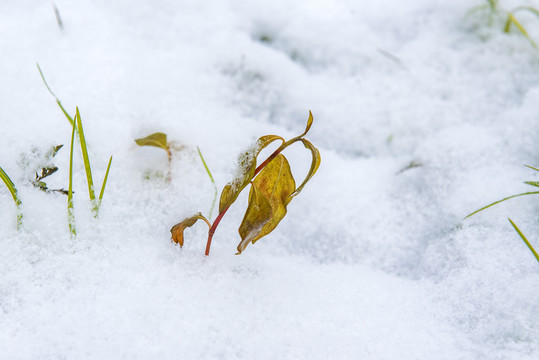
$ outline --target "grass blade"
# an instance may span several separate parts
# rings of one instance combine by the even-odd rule
[[[470,217],[492,206],[500,203],[507,200],[517,197],[526,195],[539,194],[539,191],[534,191],[536,192],[528,192],[515,195],[507,197],[503,199],[499,200],[477,210],[470,214],[465,217],[465,219]]]
[[[93,201],[95,200],[95,193],[94,189],[90,163],[88,154],[87,147],[82,124],[80,113],[78,107],[76,109],[76,117],[75,115],[76,122],[76,126],[78,129],[79,137],[82,153],[85,169],[87,179],[89,195],[90,200]]]
[[[513,221],[509,218],[508,220],[519,235],[526,244],[535,257],[538,262],[539,262],[539,255],[535,250],[531,244],[520,230]]]
[[[524,165],[527,167],[534,170],[539,172],[539,169],[536,168],[528,165]]]
[[[210,170],[209,169],[198,146],[197,145],[197,150],[201,160],[210,179],[214,187],[214,196],[209,214],[209,217],[211,221],[213,211],[215,206],[218,192],[215,182]]]
[[[99,198],[99,206],[103,197],[110,169],[112,161],[112,155],[109,160],[109,161],[106,172],[104,178],[100,193]]]
[[[16,188],[14,184],[5,171],[0,166],[0,177],[10,192],[17,207],[17,230],[20,230],[22,226],[22,219],[23,217],[21,209],[22,202],[18,196],[18,193]]]
[[[71,140],[70,153],[69,177],[68,194],[68,202],[67,206],[68,214],[68,221],[69,229],[73,239],[76,235],[75,220],[74,216],[73,199],[73,193],[72,189],[73,181],[73,156],[74,150],[75,128],[75,123],[73,123]]]
[[[512,13],[508,13],[508,17],[504,28],[504,32],[509,33],[511,25],[512,24],[514,24],[523,35],[527,38],[534,48],[538,47],[537,46],[535,42],[533,40],[520,22],[516,19]]]
[[[43,82],[51,95],[55,98],[58,105],[72,126],[75,123],[74,120],[66,111],[58,98],[51,89],[48,84],[40,67],[38,63],[36,63],[39,72]]]
[[[538,17],[539,17],[539,10],[538,10],[535,8],[527,6],[520,6],[516,8],[511,12],[515,13],[518,11],[526,11],[530,12]]]

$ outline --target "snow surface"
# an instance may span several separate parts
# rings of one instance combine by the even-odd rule
[[[59,29],[50,1],[0,1],[0,164],[16,183],[22,199],[25,231],[16,232],[16,211],[8,190],[0,183],[0,359],[539,359],[539,265],[506,220],[511,217],[537,247],[539,206],[533,197],[515,199],[463,221],[465,215],[490,202],[515,193],[532,190],[521,181],[538,179],[537,173],[521,165],[539,165],[539,54],[519,33],[503,34],[503,18],[489,26],[487,13],[465,14],[480,0],[275,1],[198,1],[56,0],[64,27]],[[194,150],[199,145],[220,188],[233,177],[236,157],[262,134],[278,134],[288,139],[303,131],[310,108],[316,120],[307,138],[320,148],[323,161],[318,173],[289,207],[288,216],[273,233],[235,257],[239,226],[247,199],[244,193],[225,217],[214,238],[211,255],[204,258],[205,230],[201,223],[188,230],[183,251],[169,242],[171,225],[199,211],[208,214],[214,190]],[[80,108],[98,189],[111,153],[114,159],[99,218],[92,218],[80,152],[75,157],[75,207],[78,237],[73,241],[68,234],[65,196],[42,193],[28,182],[43,162],[39,156],[55,144],[69,144],[71,128],[40,79],[35,63],[39,62],[50,85],[69,111]],[[174,154],[171,184],[164,181],[167,159],[162,149],[137,147],[133,139],[161,130],[186,149]],[[50,188],[67,188],[69,153],[66,145],[53,160],[60,170],[46,180]],[[300,145],[287,151],[298,182],[308,168],[309,154]],[[539,40],[539,21],[523,12],[518,16],[534,38]],[[537,1],[500,1],[506,9],[525,3],[539,8]],[[21,154],[26,154],[29,165],[21,168]],[[422,166],[404,170],[411,161]]]

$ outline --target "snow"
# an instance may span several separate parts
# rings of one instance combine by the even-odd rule
[[[278,1],[109,1],[101,0],[55,1],[65,27],[59,29],[51,3],[34,0],[0,3],[0,165],[15,182],[23,203],[24,231],[16,231],[16,210],[8,190],[0,183],[0,358],[8,359],[536,359],[539,355],[539,266],[506,219],[511,217],[537,248],[539,229],[535,197],[517,198],[465,220],[466,214],[505,196],[533,189],[522,181],[539,179],[537,173],[521,165],[539,165],[539,54],[519,33],[503,34],[503,18],[489,26],[487,13],[464,16],[480,0]],[[239,225],[246,207],[247,194],[242,194],[217,228],[209,258],[203,256],[207,231],[201,221],[187,231],[184,249],[171,245],[169,228],[181,220],[198,212],[208,215],[214,190],[195,150],[199,145],[220,189],[233,178],[237,156],[261,135],[276,134],[288,139],[303,132],[310,108],[315,120],[307,138],[321,150],[322,162],[319,171],[289,206],[287,216],[274,232],[235,257]],[[80,150],[75,155],[75,196],[76,240],[69,237],[65,195],[43,193],[29,183],[43,159],[33,149],[44,154],[52,145],[65,144],[53,161],[60,170],[45,180],[50,188],[67,188],[71,127],[41,81],[36,65],[38,61],[50,85],[68,111],[80,108],[97,190],[101,187],[109,155],[114,158],[99,217],[93,219]],[[162,149],[136,146],[133,140],[160,130],[184,149],[173,154],[172,183],[166,183],[167,157]],[[298,183],[309,167],[310,153],[299,145],[285,150]],[[539,21],[524,12],[519,17],[533,38],[539,39]],[[505,10],[524,4],[539,7],[537,1],[499,1]],[[33,166],[20,167],[22,153],[31,157]]]

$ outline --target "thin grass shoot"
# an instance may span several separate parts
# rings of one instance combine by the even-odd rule
[[[20,230],[22,227],[22,222],[23,216],[21,208],[22,206],[22,202],[18,196],[18,192],[14,184],[10,178],[4,170],[0,166],[0,177],[10,192],[15,203],[17,208],[17,230]]]

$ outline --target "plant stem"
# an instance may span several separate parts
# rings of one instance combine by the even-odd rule
[[[219,224],[221,220],[227,211],[229,207],[227,207],[219,214],[210,228],[208,235],[208,239],[206,248],[205,252],[205,256],[209,256],[209,255],[212,239],[217,227]]]
[[[166,152],[167,150],[168,160],[168,164],[167,181],[169,183],[171,183],[172,173],[172,152],[171,148],[167,145]]]

